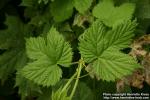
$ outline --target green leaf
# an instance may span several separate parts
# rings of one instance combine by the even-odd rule
[[[90,7],[91,5],[93,0],[74,0],[74,5],[77,10],[81,13],[84,14],[86,10],[87,11]]]
[[[52,2],[51,7],[51,13],[54,18],[55,21],[57,22],[61,22],[69,18],[69,16],[70,18],[73,12],[73,1],[71,0],[56,0]]]
[[[0,78],[2,81],[3,82],[7,79],[9,75],[15,71],[16,69],[21,68],[23,67],[27,60],[27,57],[26,57],[24,48],[25,44],[24,37],[31,32],[29,32],[29,27],[23,24],[19,18],[15,16],[8,16],[7,15],[6,20],[5,24],[9,27],[8,28],[4,30],[0,30],[0,48],[1,50],[5,50],[5,52],[0,55]],[[31,29],[30,31],[32,31]]]
[[[101,56],[101,57],[94,61],[93,64],[93,69],[95,73],[96,71],[97,75],[98,75],[104,80],[111,81],[115,81],[115,79],[119,79],[123,77],[124,76],[131,74],[134,69],[139,67],[139,65],[135,62],[133,58],[126,54],[124,54],[114,49],[114,50],[109,49],[105,51],[104,52]]]
[[[111,27],[115,24],[131,19],[134,12],[135,6],[133,3],[123,3],[122,5],[115,7],[114,4],[113,0],[103,0],[103,1],[96,5],[93,10],[93,15],[98,18],[102,21],[103,21],[104,24],[110,27]]]
[[[93,70],[101,79],[109,81],[114,81],[115,79],[119,79],[126,75],[131,74],[133,70],[139,67],[139,66],[133,58],[126,54],[123,54],[120,50],[128,46],[131,41],[131,39],[133,36],[133,31],[134,31],[136,26],[136,22],[135,21],[131,22],[132,21],[127,21],[116,26],[114,26],[112,30],[109,30],[107,31],[105,26],[103,25],[101,21],[97,20],[88,30],[87,29],[84,33],[79,39],[80,43],[79,44],[79,48],[81,55],[85,61],[87,63],[91,63],[92,65]]]
[[[111,29],[113,30],[108,31],[108,34],[107,32],[106,37],[109,41],[107,42],[110,46],[114,46],[113,47],[122,49],[123,48],[129,47],[130,42],[131,43],[133,35],[134,37],[134,32],[137,25],[136,20],[133,21],[132,22],[130,21],[126,21],[118,25],[113,25],[115,26]]]
[[[67,42],[65,42],[64,37],[57,32],[55,28],[51,28],[50,32],[48,33],[47,38],[39,37],[35,38],[31,38],[27,39],[26,45],[27,53],[28,57],[34,61],[29,63],[23,68],[22,72],[23,76],[24,76],[28,79],[31,80],[40,85],[47,86],[54,85],[59,81],[62,76],[62,71],[59,65],[66,67],[69,67],[70,64],[72,59],[72,50],[70,44]]]

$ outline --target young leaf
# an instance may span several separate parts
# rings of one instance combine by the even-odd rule
[[[120,6],[119,7],[115,7],[114,4],[113,0],[103,0],[103,1],[96,5],[93,10],[93,15],[98,18],[102,21],[103,21],[104,24],[110,27],[112,27],[114,24],[122,22],[126,20],[128,20],[132,18],[132,14],[134,13],[135,5],[131,3],[124,3]]]
[[[51,13],[54,18],[55,21],[57,22],[61,22],[69,18],[69,16],[70,18],[73,12],[73,1],[71,0],[56,0],[52,2],[51,7]]]
[[[58,33],[55,28],[51,28],[50,32],[48,34],[46,39],[42,37],[35,38],[31,38],[27,39],[26,48],[28,57],[34,61],[30,63],[29,63],[23,68],[22,72],[23,76],[24,76],[30,80],[31,80],[40,85],[46,86],[55,85],[60,79],[62,75],[62,71],[59,65],[66,67],[69,67],[69,63],[71,63],[72,57],[72,52],[71,47],[67,41],[66,43],[63,37],[63,36]]]
[[[81,13],[84,14],[86,10],[87,12],[88,9],[88,7],[89,9],[91,5],[93,0],[74,0],[74,5],[77,10]]]
[[[116,26],[111,30],[107,32],[106,28],[105,27],[102,23],[101,21],[96,21],[89,29],[85,31],[83,35],[79,38],[80,43],[79,44],[79,48],[81,55],[87,63],[91,63],[92,65],[93,70],[101,79],[109,81],[113,81],[131,73],[134,69],[139,67],[139,66],[134,59],[126,54],[123,54],[120,50],[128,46],[133,36],[133,32],[135,29],[136,24],[135,21],[131,22],[132,21],[127,21]]]

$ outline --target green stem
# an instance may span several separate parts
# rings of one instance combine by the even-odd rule
[[[72,100],[72,98],[74,94],[78,84],[81,71],[83,63],[82,58],[79,62],[79,63],[77,71],[77,78],[75,82],[75,84],[71,93],[70,97]]]
[[[77,72],[74,73],[74,74],[65,85],[62,90],[61,93],[65,91],[68,87],[70,84],[74,79],[77,74]]]

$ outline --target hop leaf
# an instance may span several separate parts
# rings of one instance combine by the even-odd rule
[[[113,81],[131,73],[134,69],[139,67],[139,66],[134,59],[126,54],[123,54],[120,50],[128,46],[131,41],[131,39],[133,36],[133,31],[134,31],[136,26],[136,22],[135,21],[131,22],[132,21],[127,21],[116,26],[114,26],[112,30],[107,31],[105,26],[100,21],[96,21],[88,30],[87,29],[81,37],[80,35],[79,41],[80,41],[79,45],[79,49],[82,57],[84,58],[85,62],[92,64],[93,71],[101,78],[104,80],[111,81]]]
[[[131,3],[125,3],[118,7],[115,7],[114,4],[113,0],[105,0],[103,1],[98,4],[97,5],[93,10],[93,15],[98,18],[102,21],[104,22],[104,24],[110,27],[112,27],[114,24],[122,22],[126,20],[128,20],[132,18],[132,14],[134,13],[135,5]]]
[[[69,67],[69,63],[71,62],[72,58],[72,51],[70,46],[69,43],[64,40],[63,36],[58,33],[55,28],[51,28],[50,32],[48,34],[46,39],[42,37],[35,38],[31,38],[27,39],[26,48],[28,57],[34,61],[29,63],[23,68],[22,72],[23,76],[24,76],[30,80],[32,80],[36,83],[40,85],[46,86],[55,85],[60,79],[62,75],[62,71],[59,65],[66,67]]]

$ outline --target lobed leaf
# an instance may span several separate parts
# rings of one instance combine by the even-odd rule
[[[59,81],[62,76],[62,71],[59,65],[66,67],[69,67],[69,63],[71,63],[72,57],[72,50],[70,44],[64,40],[64,37],[57,32],[55,28],[51,28],[50,32],[48,33],[47,38],[39,37],[35,38],[31,38],[27,39],[26,45],[27,53],[28,57],[34,61],[29,63],[23,68],[22,72],[23,76],[25,76],[27,79],[32,80],[36,83],[40,85],[47,86],[54,85]]]
[[[133,36],[133,33],[135,29],[136,24],[137,25],[135,21],[131,22],[132,21],[127,21],[123,23],[119,24],[115,26],[110,30],[106,31],[106,27],[102,24],[102,22],[98,20],[87,30],[84,32],[82,36],[80,36],[79,41],[80,41],[79,46],[79,48],[81,55],[87,64],[88,63],[92,64],[93,71],[101,78],[101,79],[109,81],[114,81],[115,79],[119,79],[124,76],[130,74],[135,69],[139,67],[139,66],[134,59],[126,54],[123,54],[120,50],[127,47],[130,43]]]
[[[131,19],[135,9],[135,5],[132,3],[123,3],[122,5],[115,7],[114,4],[113,0],[105,0],[101,2],[94,7],[93,11],[93,15],[98,18],[102,21],[103,21],[104,24],[110,27],[111,27],[115,24],[118,23]]]

